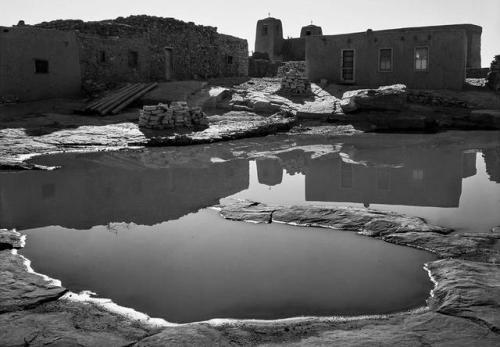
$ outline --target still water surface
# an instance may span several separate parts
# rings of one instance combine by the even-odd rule
[[[185,322],[216,318],[280,318],[303,315],[364,314],[393,312],[423,305],[432,286],[421,264],[434,259],[429,253],[393,245],[346,232],[276,225],[262,225],[225,221],[215,211],[206,209],[226,197],[249,198],[265,203],[369,206],[423,217],[436,224],[454,228],[459,232],[485,232],[500,223],[500,134],[496,132],[452,132],[438,135],[394,135],[370,134],[343,138],[271,136],[267,138],[201,146],[152,149],[130,152],[57,155],[36,159],[44,165],[62,165],[61,169],[49,172],[0,173],[0,227],[15,228],[28,235],[28,244],[22,253],[32,260],[36,270],[62,280],[63,285],[74,291],[89,289],[120,304],[175,322]]]

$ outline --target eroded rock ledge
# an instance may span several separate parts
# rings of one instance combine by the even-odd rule
[[[400,346],[498,346],[500,342],[500,249],[494,245],[500,237],[500,231],[497,227],[489,234],[450,234],[451,230],[426,223],[423,219],[382,211],[347,208],[333,208],[305,206],[271,206],[249,201],[225,201],[219,206],[222,216],[232,220],[270,223],[279,222],[295,225],[312,226],[355,232],[389,242],[430,250],[441,259],[425,265],[436,286],[428,301],[429,307],[409,312],[380,316],[342,318],[336,317],[309,317],[270,321],[212,321],[179,325],[166,323],[157,325],[152,322],[134,319],[107,309],[93,302],[75,301],[66,296],[60,297],[67,291],[50,279],[32,272],[26,259],[17,254],[16,248],[23,247],[22,235],[13,231],[1,230],[0,242],[5,247],[0,252],[0,346],[29,346],[52,345],[77,346],[201,346],[216,345],[226,346],[243,345],[285,345]]]

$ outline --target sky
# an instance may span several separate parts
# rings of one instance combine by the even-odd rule
[[[289,0],[253,0],[249,1],[223,0],[196,1],[192,0],[137,0],[133,1],[119,0],[0,0],[0,26],[11,26],[22,20],[29,24],[58,19],[102,20],[135,14],[145,14],[178,19],[217,27],[219,32],[247,39],[250,51],[254,49],[256,20],[271,16],[282,20],[284,36],[298,37],[302,26],[312,23],[322,27],[324,34],[336,34],[363,31],[369,28],[376,30],[415,26],[467,23],[483,26],[482,43],[482,66],[488,67],[495,54],[500,54],[500,0],[352,0],[325,0],[303,1]]]

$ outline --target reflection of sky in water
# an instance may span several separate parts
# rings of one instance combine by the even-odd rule
[[[280,224],[257,224],[225,221],[214,211],[204,209],[176,220],[150,226],[116,223],[109,227],[97,226],[85,231],[54,227],[49,227],[27,230],[28,242],[22,253],[32,260],[36,270],[62,280],[62,284],[75,291],[90,289],[100,296],[111,298],[120,304],[175,322],[186,322],[217,318],[282,318],[305,315],[360,314],[384,313],[414,308],[424,304],[432,285],[421,265],[434,259],[430,253],[391,244],[346,232],[288,226]]]
[[[464,154],[474,158],[475,166],[477,173],[472,176],[461,179],[461,194],[458,186],[448,192],[453,196],[450,200],[457,199],[458,207],[434,207],[432,199],[427,202],[432,206],[415,206],[398,204],[396,197],[393,204],[374,204],[368,202],[370,208],[388,210],[425,218],[430,222],[435,224],[454,228],[458,231],[477,232],[486,232],[495,226],[500,225],[500,184],[490,181],[486,168],[484,157],[481,153],[469,152]],[[335,206],[346,206],[363,207],[364,204],[360,202],[318,200],[310,199],[306,200],[306,175],[299,173],[290,176],[284,168],[281,174],[281,179],[274,179],[278,184],[270,186],[259,182],[256,161],[250,161],[250,181],[249,188],[233,195],[237,198],[254,200],[270,204],[316,204]],[[422,180],[425,170],[412,170],[411,179]],[[382,177],[382,187],[387,186],[385,173]],[[437,184],[444,185],[448,183],[445,176],[442,181]],[[326,182],[319,181],[315,184],[321,188]],[[341,171],[338,183],[341,187],[343,178]],[[348,187],[343,187],[343,191],[351,189]],[[428,187],[423,186],[424,193]],[[330,196],[331,200],[335,199],[335,196]]]

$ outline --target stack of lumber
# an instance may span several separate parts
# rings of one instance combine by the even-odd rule
[[[110,114],[116,114],[136,100],[144,95],[151,90],[157,87],[158,83],[136,83],[128,85],[113,92],[106,96],[88,104],[85,109],[85,113],[99,114],[103,116]]]
[[[208,126],[208,120],[206,114],[202,112],[201,107],[196,107],[190,108],[186,102],[180,101],[173,102],[169,105],[161,103],[155,106],[144,106],[140,112],[139,121],[139,126],[152,129],[171,129],[179,127],[185,127]]]

